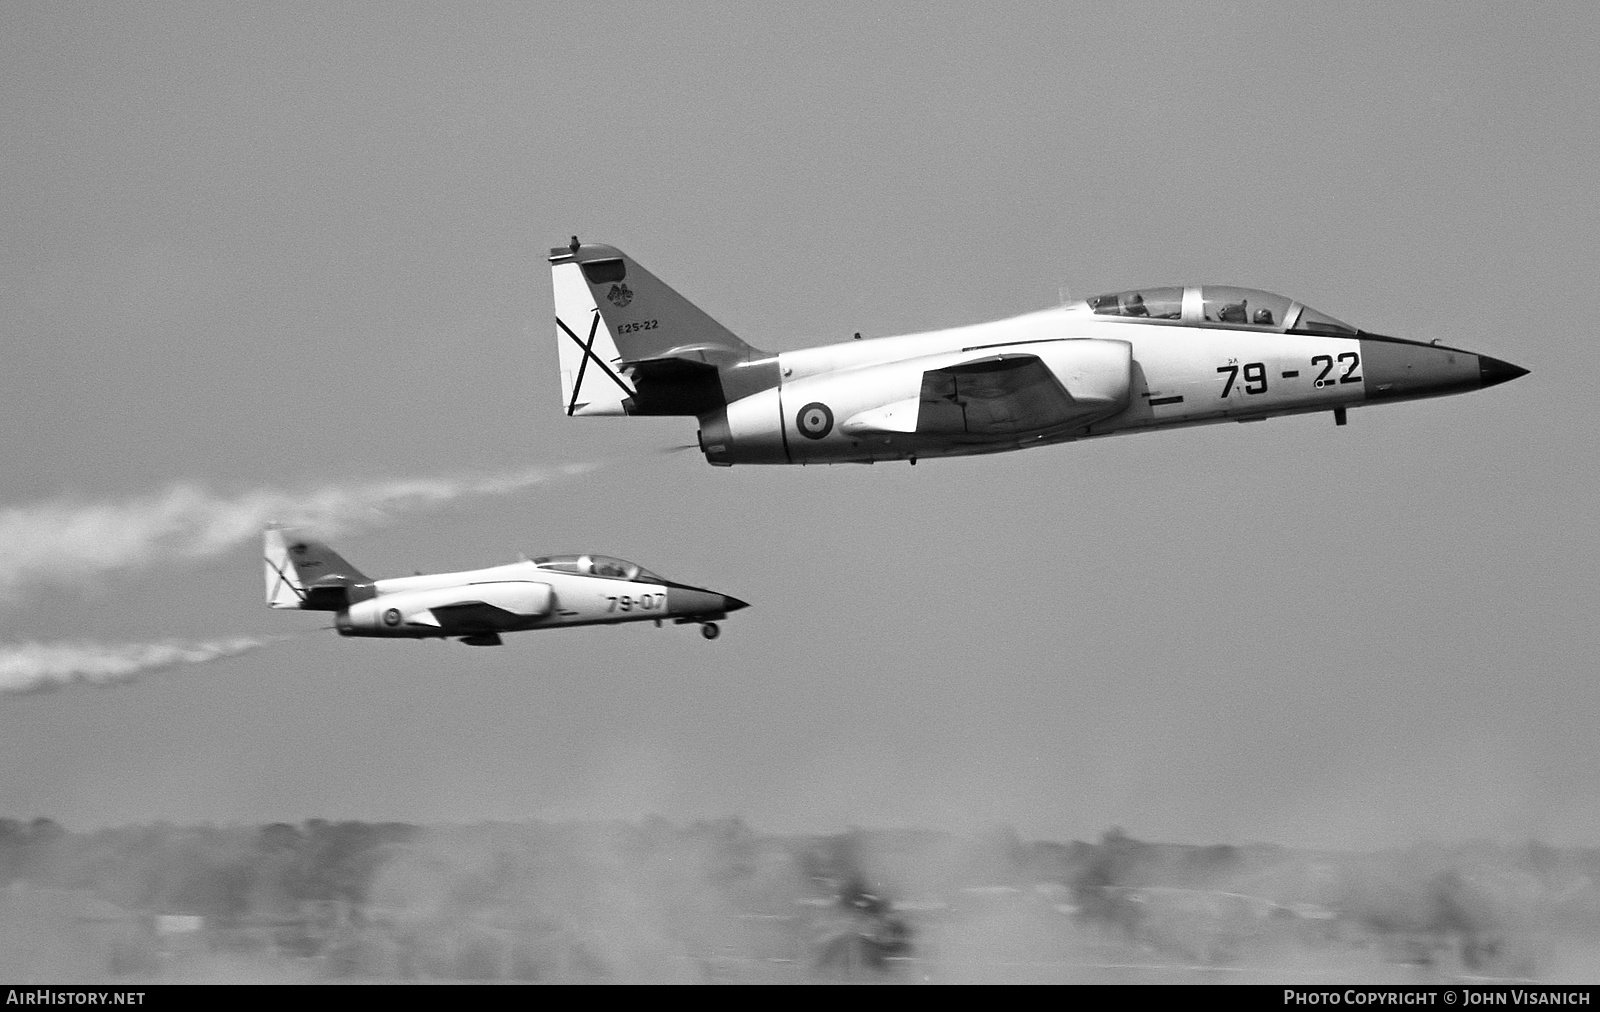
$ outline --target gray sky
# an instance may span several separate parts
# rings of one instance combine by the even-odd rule
[[[1163,840],[1363,846],[1475,837],[1600,842],[1597,604],[1595,328],[1600,16],[1591,5],[1032,6],[936,15],[922,5],[566,5],[532,7],[13,5],[0,44],[0,508],[157,495],[183,481],[223,494],[587,462],[594,472],[393,522],[337,546],[374,576],[509,562],[517,552],[600,551],[752,601],[717,640],[644,626],[513,636],[501,650],[312,637],[118,686],[0,698],[0,816],[48,815],[76,828],[141,821],[732,816],[777,831],[906,825],[968,830],[1006,822],[1030,837],[1093,837],[1111,825]],[[1154,434],[910,467],[712,470],[695,454],[654,452],[694,438],[694,420],[566,420],[560,413],[546,249],[570,236],[619,245],[746,340],[773,350],[999,318],[1101,290],[1162,283],[1226,283],[1277,290],[1369,330],[1455,343],[1532,369],[1517,383],[1465,396],[1356,411],[1341,430],[1326,415]],[[320,618],[266,611],[255,543],[207,561],[166,560],[94,582],[38,587],[0,609],[0,640],[203,638],[315,628]]]

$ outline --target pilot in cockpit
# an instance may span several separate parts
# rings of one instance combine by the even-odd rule
[[[1140,293],[1134,292],[1125,299],[1122,312],[1124,316],[1133,317],[1149,317],[1149,312]]]
[[[1271,309],[1265,308],[1261,308],[1256,311],[1253,318],[1253,322],[1258,325],[1262,325],[1271,326],[1276,324]]]

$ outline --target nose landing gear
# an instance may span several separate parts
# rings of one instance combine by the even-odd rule
[[[701,634],[706,640],[715,640],[720,634],[720,629],[716,622],[706,622],[702,623]]]

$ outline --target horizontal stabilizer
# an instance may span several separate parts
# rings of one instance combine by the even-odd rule
[[[621,363],[622,369],[636,388],[630,400],[631,413],[641,415],[702,414],[725,404],[726,400],[718,366],[705,360],[705,351],[687,350],[681,354],[638,360],[626,360]]]

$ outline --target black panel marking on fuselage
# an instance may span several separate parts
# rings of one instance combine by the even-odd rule
[[[1153,406],[1182,403],[1185,398],[1181,395],[1167,397],[1151,398],[1148,403]]]

